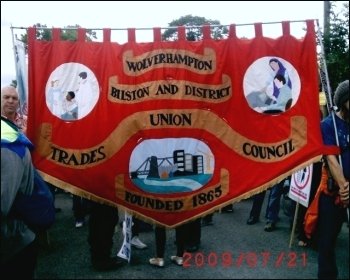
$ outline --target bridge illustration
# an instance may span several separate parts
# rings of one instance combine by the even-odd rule
[[[141,176],[145,176],[148,178],[165,178],[191,175],[204,174],[204,160],[202,155],[196,155],[185,153],[185,150],[175,150],[172,157],[167,157],[159,158],[156,156],[151,156],[146,159],[136,170],[130,172],[130,176],[133,180]]]

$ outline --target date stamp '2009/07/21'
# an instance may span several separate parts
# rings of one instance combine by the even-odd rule
[[[285,252],[281,252],[273,254],[267,251],[261,252],[240,252],[234,253],[226,251],[221,253],[211,252],[207,254],[200,252],[193,253],[185,252],[183,256],[183,267],[186,268],[196,267],[198,268],[206,266],[214,268],[220,266],[224,268],[232,267],[239,268],[245,266],[252,269],[260,267],[263,268],[268,266],[277,268],[284,267],[288,268],[307,267],[307,255],[305,252],[299,253],[293,251]]]

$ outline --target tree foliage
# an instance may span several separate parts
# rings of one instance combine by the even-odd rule
[[[329,30],[323,34],[323,42],[328,74],[332,91],[334,92],[338,84],[343,81],[349,78],[349,2],[344,3],[343,7],[339,13],[335,13],[335,7],[336,1],[331,1],[330,17],[329,18]]]
[[[75,25],[69,25],[61,29],[61,40],[66,41],[76,41],[77,39],[77,29],[81,27],[81,26],[77,24]],[[39,40],[43,40],[48,41],[52,40],[52,28],[48,28],[46,24],[42,24],[38,23],[33,26],[36,27],[36,39]],[[93,39],[97,39],[96,32],[90,29],[86,30],[86,40],[89,41],[93,41]],[[25,34],[21,34],[21,36],[20,40],[26,44],[27,44],[28,40],[28,38],[27,33]]]
[[[178,40],[178,36],[176,26],[183,26],[187,27],[186,30],[186,37],[188,41],[198,41],[203,39],[203,34],[201,26],[206,25],[211,25],[211,34],[212,38],[217,39],[222,39],[227,37],[228,33],[228,27],[220,25],[220,21],[207,19],[203,17],[188,15],[179,18],[169,23],[169,27],[175,27],[171,28],[165,30],[162,35],[164,41],[173,41]]]

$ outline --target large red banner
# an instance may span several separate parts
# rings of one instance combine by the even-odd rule
[[[252,39],[243,39],[235,37],[235,26],[231,24],[230,37],[224,40],[211,40],[209,26],[203,26],[204,40],[196,42],[186,41],[183,28],[179,28],[179,40],[171,42],[160,41],[160,29],[154,29],[155,41],[148,43],[136,43],[134,29],[129,29],[129,41],[123,45],[110,41],[111,30],[104,29],[104,42],[86,42],[84,29],[78,29],[78,41],[60,41],[60,29],[53,29],[53,41],[36,41],[34,28],[29,28],[29,120],[28,135],[36,146],[33,156],[35,164],[46,180],[63,189],[88,198],[124,208],[140,217],[168,227],[172,227],[248,197],[272,185],[297,170],[319,159],[322,152],[318,98],[318,79],[314,25],[313,21],[307,21],[307,31],[304,38],[298,39],[289,34],[289,22],[282,22],[283,35],[276,39],[263,37],[261,24],[255,24],[256,36]]]

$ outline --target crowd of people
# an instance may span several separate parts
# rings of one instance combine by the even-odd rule
[[[21,141],[25,135],[27,118],[18,114],[19,102],[18,93],[14,87],[8,86],[1,89],[1,112],[2,116],[1,127],[1,265],[1,273],[11,273],[12,278],[15,269],[19,278],[33,279],[36,265],[35,233],[22,221],[16,217],[11,216],[11,206],[18,192],[30,193],[33,186],[34,166],[30,156],[31,142]],[[350,153],[349,142],[349,80],[339,84],[335,92],[334,101],[338,109],[321,120],[321,131],[324,145],[336,146],[340,147],[340,155],[326,151],[322,163],[314,163],[319,167],[314,169],[312,191],[311,197],[313,197],[317,189],[327,185],[321,177],[327,174],[333,178],[337,189],[331,191],[324,188],[319,198],[319,212],[317,233],[318,267],[318,279],[337,279],[338,274],[335,253],[335,244],[342,225],[348,218],[346,214],[349,204]],[[72,202],[73,214],[75,218],[75,227],[79,229],[88,223],[89,232],[87,241],[90,247],[92,267],[100,271],[116,269],[126,262],[120,258],[111,255],[115,228],[120,222],[117,208],[73,195]],[[177,265],[182,266],[184,252],[194,252],[199,250],[201,238],[201,227],[213,224],[213,214],[204,217],[179,226],[175,229],[176,233],[176,253],[169,258]],[[286,177],[269,190],[269,197],[267,202],[265,232],[273,232],[278,224],[281,197],[285,195],[290,183],[290,178]],[[163,267],[165,263],[164,259],[166,248],[166,228],[159,226],[155,226],[155,257],[149,260],[150,265]],[[251,225],[258,223],[266,191],[254,195],[252,207],[246,224]],[[135,217],[131,245],[138,249],[144,249],[149,247],[139,239],[139,231],[138,226],[140,222]],[[299,246],[307,246],[310,241],[303,232],[303,220],[306,211],[306,207],[298,217]],[[233,212],[232,204],[222,208],[222,212]]]

